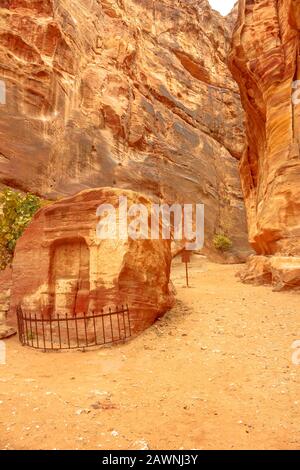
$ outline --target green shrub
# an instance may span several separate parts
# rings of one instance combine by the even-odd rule
[[[27,335],[27,339],[30,341],[32,341],[36,339],[36,337],[35,333],[31,330],[32,331],[28,331]]]
[[[231,249],[233,244],[229,237],[224,234],[216,234],[213,240],[213,243],[216,249],[217,249],[220,251],[225,252]]]
[[[34,214],[41,206],[41,201],[37,196],[30,194],[23,194],[6,188],[0,195],[0,269],[5,269],[5,267],[11,263],[17,241],[31,220]]]

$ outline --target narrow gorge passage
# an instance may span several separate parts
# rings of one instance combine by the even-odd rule
[[[0,381],[0,448],[5,449],[125,449],[278,449],[292,449],[300,446],[298,422],[300,383],[297,367],[292,363],[292,343],[300,337],[298,317],[298,294],[291,292],[273,294],[270,287],[254,287],[241,284],[235,277],[238,266],[217,266],[196,255],[192,261],[190,272],[191,289],[185,288],[185,267],[178,261],[174,261],[172,277],[177,291],[178,304],[167,315],[139,337],[128,344],[86,353],[79,352],[48,355],[45,368],[45,355],[28,349],[25,354],[15,337],[7,343],[7,366],[2,366]]]

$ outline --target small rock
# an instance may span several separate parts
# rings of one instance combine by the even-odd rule
[[[80,410],[76,410],[75,414],[78,415],[85,414],[89,414],[90,412],[90,410],[86,409],[78,409]]]
[[[142,440],[138,440],[134,442],[134,446],[139,448],[137,449],[139,450],[150,450],[150,448],[146,440],[144,439],[140,439]]]

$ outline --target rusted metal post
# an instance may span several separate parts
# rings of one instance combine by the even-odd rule
[[[189,279],[188,268],[188,264],[187,261],[185,264],[186,268],[186,284],[188,288],[189,286]]]
[[[184,250],[182,253],[182,262],[185,263],[186,273],[186,286],[189,287],[189,276],[188,265],[191,260],[191,252],[187,250]]]

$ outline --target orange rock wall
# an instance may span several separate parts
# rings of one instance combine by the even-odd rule
[[[233,21],[233,16],[226,20],[211,10],[207,1],[155,0],[2,0],[0,4],[0,79],[6,86],[6,103],[0,105],[0,182],[49,197],[74,194],[86,188],[109,186],[130,189],[171,202],[203,202],[206,206],[206,244],[210,247],[214,231],[227,231],[238,252],[248,250],[244,207],[238,173],[238,161],[244,148],[243,117],[237,85],[233,80],[226,63]]]
[[[240,87],[242,102],[246,112],[247,147],[240,164],[243,190],[247,208],[250,242],[259,254],[272,255],[277,254],[291,256],[300,255],[300,105],[293,100],[299,100],[300,81],[297,89],[293,87],[293,83],[300,78],[299,40],[300,17],[299,1],[286,0],[274,1],[240,0],[238,22],[233,38],[232,52],[230,58],[231,70]]]

